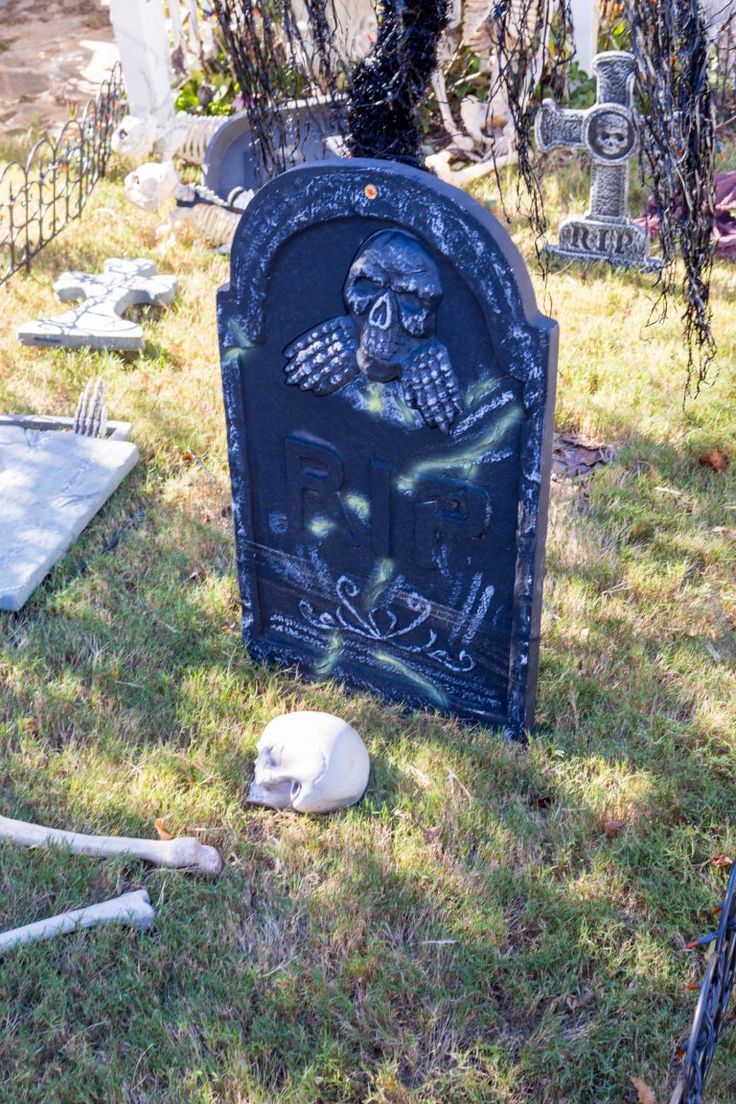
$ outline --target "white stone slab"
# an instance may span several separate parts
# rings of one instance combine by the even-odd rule
[[[42,580],[136,464],[139,454],[136,446],[128,441],[84,437],[65,431],[40,431],[19,426],[0,425],[0,610],[19,611]]]

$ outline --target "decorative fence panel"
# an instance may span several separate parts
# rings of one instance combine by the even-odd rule
[[[80,216],[86,201],[99,177],[104,175],[110,153],[112,133],[121,115],[122,81],[120,67],[116,64],[95,99],[87,104],[81,117],[69,120],[56,139],[43,138],[34,145],[23,164],[15,161],[0,166],[0,285],[21,268],[29,269],[32,259],[72,220]]]

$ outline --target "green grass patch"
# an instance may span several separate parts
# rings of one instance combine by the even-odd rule
[[[618,1104],[636,1099],[630,1076],[643,1077],[665,1102],[677,1072],[676,1044],[689,1028],[705,959],[683,943],[709,928],[726,881],[710,856],[736,850],[736,543],[726,530],[736,528],[736,268],[715,266],[714,301],[719,375],[698,400],[683,407],[684,361],[677,303],[664,324],[650,328],[651,281],[601,268],[558,270],[537,293],[561,324],[557,426],[600,436],[616,454],[585,486],[566,480],[553,483],[536,738],[528,748],[506,747],[489,733],[426,714],[407,714],[329,683],[307,685],[250,661],[240,642],[214,292],[227,278],[227,261],[188,238],[158,251],[157,217],[126,205],[119,170],[97,187],[84,215],[0,291],[0,410],[69,414],[90,374],[106,377],[110,417],[131,420],[143,460],[18,615],[0,614],[0,807],[5,814],[80,830],[149,835],[158,816],[176,833],[196,833],[223,850],[226,870],[213,883],[124,861],[107,862],[0,846],[0,927],[6,928],[145,885],[159,913],[153,934],[97,930],[18,950],[0,961],[0,1102],[166,1102],[170,1104]],[[269,718],[293,708],[329,709],[353,723],[365,738],[375,767],[371,788],[361,805],[329,818],[300,818],[244,805],[257,738]],[[19,322],[58,310],[51,282],[65,268],[99,269],[110,255],[151,256],[181,279],[181,294],[170,310],[142,313],[147,348],[135,355],[23,348],[13,336]],[[574,158],[546,178],[551,224],[585,204],[587,178]],[[718,1046],[708,1104],[736,1099],[736,1031],[729,1029]],[[697,463],[710,447],[731,453],[731,467],[720,475]],[[531,265],[534,243],[522,218],[510,227]]]

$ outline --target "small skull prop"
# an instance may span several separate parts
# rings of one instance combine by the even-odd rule
[[[595,118],[591,131],[591,146],[595,153],[609,160],[614,160],[622,157],[629,153],[631,148],[631,139],[630,128],[627,120],[614,111],[608,111],[602,113]]]
[[[254,778],[248,794],[248,802],[278,809],[290,808],[300,813],[325,813],[349,806],[360,800],[368,783],[370,764],[368,753],[358,733],[342,720],[328,713],[308,711],[298,711],[275,718],[268,724],[258,742]]]
[[[360,376],[385,385],[398,379],[405,403],[420,414],[426,425],[448,432],[463,406],[459,384],[450,362],[448,350],[435,336],[437,307],[443,295],[438,265],[416,236],[400,230],[385,230],[371,235],[361,246],[350,266],[343,287],[343,298],[349,314],[321,322],[295,339],[284,349],[286,382],[323,396],[332,393]]]
[[[124,190],[128,200],[144,211],[156,211],[162,201],[174,194],[179,183],[179,176],[171,161],[162,163],[154,162],[146,163],[129,173],[124,180]]]
[[[360,336],[357,358],[358,366],[368,379],[384,382],[400,377],[402,361],[410,347],[433,334],[435,326],[435,310],[443,294],[437,265],[417,239],[401,231],[382,231],[369,238],[350,267],[344,289],[344,298]]]

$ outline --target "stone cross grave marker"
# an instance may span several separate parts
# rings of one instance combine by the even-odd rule
[[[605,262],[654,270],[661,264],[648,256],[648,237],[645,231],[628,217],[629,162],[639,148],[633,115],[632,92],[635,73],[635,58],[622,50],[597,54],[593,61],[593,71],[598,79],[596,105],[584,111],[561,109],[551,100],[545,100],[536,117],[535,127],[538,146],[543,152],[558,146],[587,149],[592,159],[590,200],[590,210],[582,217],[572,216],[564,220],[560,227],[558,244],[548,246],[546,251],[561,258]]]
[[[17,611],[23,606],[38,585],[136,464],[138,457],[138,447],[122,438],[130,428],[125,424],[108,423],[108,437],[83,436],[71,430],[71,419],[47,419],[3,416],[0,420],[0,610]]]
[[[336,678],[352,687],[374,690],[393,700],[503,727],[509,736],[520,738],[533,721],[556,362],[557,326],[537,312],[526,267],[503,227],[476,201],[423,171],[383,161],[355,159],[300,166],[276,178],[257,193],[242,218],[231,251],[231,281],[218,294],[218,317],[245,642],[254,655],[299,667],[307,676]]]
[[[73,348],[84,347],[123,350],[138,350],[143,348],[143,331],[140,325],[122,317],[122,313],[133,304],[161,305],[171,303],[177,291],[177,279],[169,275],[156,275],[156,263],[143,259],[113,259],[105,260],[103,273],[95,275],[76,271],[63,273],[54,284],[55,293],[63,301],[83,300],[78,307],[59,315],[26,323],[17,329],[18,340],[27,345],[53,345]]]

